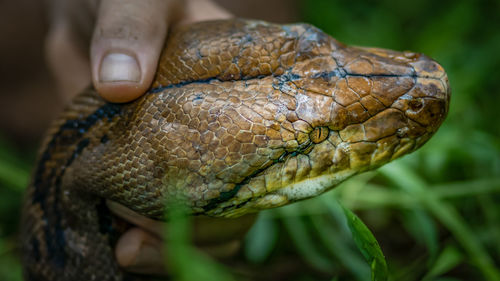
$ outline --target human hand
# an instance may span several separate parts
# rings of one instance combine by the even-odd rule
[[[48,62],[55,76],[62,98],[66,101],[70,99],[91,82],[104,99],[113,102],[127,102],[138,98],[149,88],[155,73],[160,53],[163,47],[169,26],[205,20],[230,18],[231,14],[210,0],[72,0],[51,0],[51,25],[46,41],[46,54]]]
[[[168,223],[157,221],[141,216],[133,211],[119,204],[109,200],[107,204],[110,210],[117,215],[136,226],[130,229],[120,237],[115,249],[115,255],[119,265],[127,271],[137,273],[144,274],[167,275],[169,269],[165,267],[164,243],[163,239],[165,236],[164,230],[168,228]],[[215,258],[226,258],[232,256],[239,248],[241,239],[253,224],[257,215],[252,214],[235,219],[224,219],[204,217],[197,217],[193,218],[193,243],[204,252]]]

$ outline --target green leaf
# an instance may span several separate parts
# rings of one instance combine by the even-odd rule
[[[245,255],[247,259],[255,263],[261,263],[265,261],[275,247],[278,236],[278,227],[275,221],[268,216],[268,212],[262,212],[259,216],[257,220],[250,230],[246,236],[245,240],[244,249]]]
[[[349,227],[352,233],[353,238],[358,248],[361,252],[366,260],[370,265],[372,272],[372,281],[384,281],[388,279],[388,270],[386,261],[381,249],[376,239],[366,225],[352,212],[348,208],[343,208],[347,221]]]
[[[463,262],[464,258],[461,252],[457,248],[456,246],[452,245],[448,245],[440,254],[436,260],[436,261],[425,277],[421,280],[430,280],[443,274],[447,272],[455,267],[462,262]]]
[[[346,239],[343,238],[339,232],[339,229],[332,224],[332,221],[326,219],[322,216],[311,216],[311,221],[317,232],[322,245],[324,245],[325,250],[329,251],[331,255],[335,256],[339,261],[342,266],[349,270],[355,279],[362,281],[370,280],[370,268],[359,254],[354,247],[350,247],[352,244],[346,243]],[[348,239],[351,240],[350,236]]]

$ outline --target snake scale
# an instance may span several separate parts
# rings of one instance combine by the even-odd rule
[[[234,19],[199,23],[176,28],[169,35],[151,90],[138,100],[124,104],[107,103],[91,88],[78,96],[53,124],[43,144],[25,200],[21,232],[25,280],[67,281],[90,280],[140,280],[119,270],[113,255],[114,237],[120,233],[120,222],[111,215],[104,202],[105,198],[114,200],[148,217],[162,219],[167,198],[183,198],[191,213],[231,218],[322,194],[352,175],[378,167],[422,146],[438,128],[447,114],[450,95],[447,77],[442,67],[428,57],[416,53],[346,46],[309,24],[278,25],[257,21]]]

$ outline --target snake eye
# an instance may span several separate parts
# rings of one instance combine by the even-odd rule
[[[324,127],[316,127],[309,135],[310,140],[314,143],[316,144],[321,142],[325,140],[328,136],[329,135],[329,131],[328,128]]]

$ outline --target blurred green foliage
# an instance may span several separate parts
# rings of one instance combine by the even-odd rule
[[[259,280],[370,280],[370,268],[356,247],[339,202],[357,213],[373,232],[386,257],[389,270],[389,280],[405,281],[500,280],[500,89],[500,1],[444,0],[397,1],[381,0],[304,0],[299,2],[304,22],[312,23],[344,43],[422,52],[440,62],[447,70],[453,94],[448,118],[434,137],[421,150],[376,171],[357,176],[322,196],[282,208],[263,212],[245,239],[242,253],[237,261],[230,262],[231,270],[214,265],[203,257],[198,258],[201,272],[218,276],[224,279]],[[33,153],[16,151],[11,143],[0,142],[0,280],[20,280],[20,270],[16,254],[17,222],[22,191],[27,182]],[[193,250],[187,246],[185,239],[188,227],[180,220],[178,226],[177,240],[179,247],[172,249],[181,255]]]
[[[17,254],[18,244],[17,236],[18,230],[18,223],[20,215],[20,206],[22,197],[22,193],[28,182],[29,178],[29,172],[33,156],[33,152],[23,153],[14,149],[14,144],[4,141],[5,137],[0,137],[0,280],[20,280],[21,270]]]

